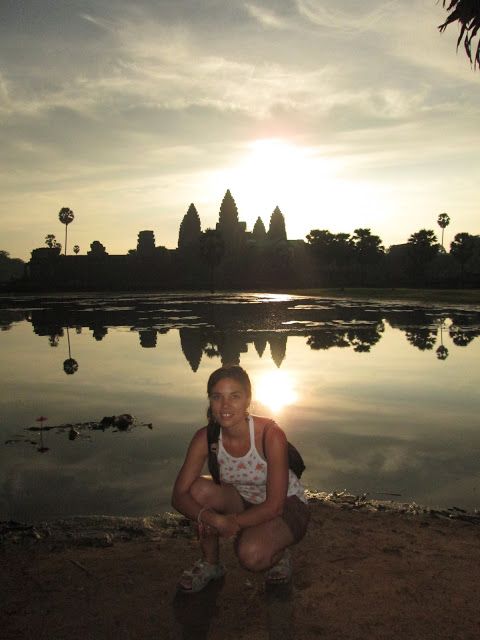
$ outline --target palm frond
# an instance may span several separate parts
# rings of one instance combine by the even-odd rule
[[[460,26],[460,34],[457,41],[457,50],[463,38],[465,51],[474,68],[478,65],[480,68],[480,39],[477,43],[474,56],[472,54],[472,44],[480,29],[480,0],[442,0],[443,5],[449,13],[444,23],[438,26],[441,33],[452,23],[458,22]]]

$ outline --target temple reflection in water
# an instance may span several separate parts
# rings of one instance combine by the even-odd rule
[[[404,332],[407,343],[424,352],[436,348],[437,359],[443,360],[449,355],[443,344],[444,333],[448,334],[455,346],[466,347],[480,334],[479,313],[468,309],[448,308],[424,308],[414,304],[361,302],[288,296],[263,296],[259,294],[217,295],[200,296],[167,294],[159,296],[146,296],[115,298],[104,300],[97,298],[52,299],[24,312],[1,311],[2,327],[5,331],[15,322],[26,319],[32,324],[35,334],[48,337],[50,346],[57,347],[68,326],[80,332],[84,328],[89,330],[96,342],[107,338],[109,328],[127,327],[139,334],[139,347],[151,349],[159,347],[161,334],[178,329],[181,349],[192,370],[197,371],[203,357],[220,359],[222,363],[239,363],[251,344],[261,359],[267,354],[279,369],[286,356],[288,337],[301,335],[312,350],[347,348],[359,353],[367,353],[381,340],[386,325]]]

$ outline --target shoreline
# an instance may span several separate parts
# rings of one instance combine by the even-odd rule
[[[166,511],[159,514],[140,516],[77,515],[43,520],[17,521],[12,519],[0,521],[0,545],[44,542],[59,545],[108,547],[117,542],[125,542],[143,538],[154,541],[164,538],[182,537],[188,539],[195,539],[194,524],[181,514]],[[345,510],[367,513],[388,513],[410,517],[421,517],[427,519],[464,522],[474,525],[480,525],[480,510],[468,511],[459,507],[437,508],[420,505],[414,502],[403,502],[395,500],[384,500],[370,499],[365,495],[359,496],[344,491],[324,492],[307,490],[307,497],[310,505],[320,505],[337,510]]]

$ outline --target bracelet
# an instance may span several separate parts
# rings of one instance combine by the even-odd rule
[[[197,522],[199,525],[202,524],[201,516],[204,511],[206,510],[210,510],[210,507],[206,506],[205,506],[201,508],[197,516]]]

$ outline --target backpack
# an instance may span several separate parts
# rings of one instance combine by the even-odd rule
[[[210,422],[207,426],[208,460],[208,469],[215,483],[220,484],[220,474],[217,456],[218,450],[218,443],[220,431],[220,425],[215,422]],[[305,469],[305,465],[301,455],[294,445],[287,441],[288,459],[289,468],[294,472],[296,476],[300,479]],[[265,435],[265,427],[263,433],[263,449],[265,453],[265,445],[264,441]]]

